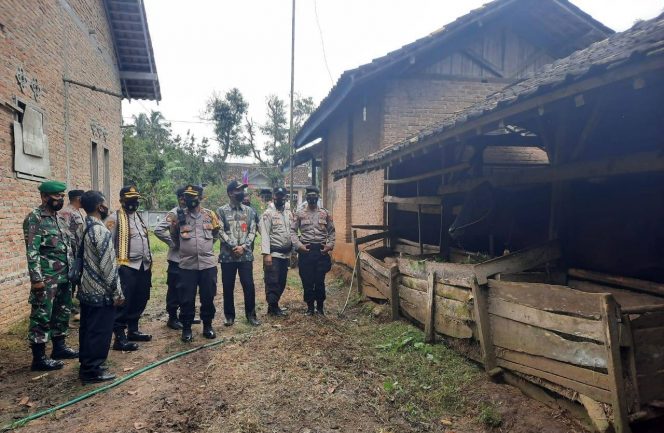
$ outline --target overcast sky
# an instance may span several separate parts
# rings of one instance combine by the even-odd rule
[[[133,115],[153,109],[161,111],[172,124],[173,132],[184,135],[189,129],[198,137],[214,137],[212,126],[199,119],[206,102],[213,91],[224,92],[233,87],[238,87],[249,103],[250,117],[259,122],[264,121],[265,97],[274,93],[285,99],[289,95],[290,77],[291,0],[144,0],[161,87],[162,101],[158,104],[147,101],[123,101],[123,116],[128,123]],[[317,104],[327,94],[342,72],[359,66],[426,35],[487,2],[479,0],[296,0],[296,43],[295,92],[305,96],[312,96]],[[615,31],[627,30],[637,19],[651,19],[664,9],[664,0],[571,0],[576,5]]]

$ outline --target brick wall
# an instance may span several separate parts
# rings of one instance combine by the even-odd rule
[[[71,188],[91,189],[91,141],[97,141],[99,150],[98,165],[100,189],[104,190],[104,148],[109,152],[111,204],[115,207],[122,180],[121,102],[118,98],[71,85],[66,89],[62,79],[65,75],[74,80],[87,83],[119,93],[120,88],[112,40],[105,13],[102,0],[46,0],[38,2],[27,2],[23,0],[5,0],[0,3],[0,183],[4,195],[0,202],[0,327],[25,316],[29,310],[27,300],[29,289],[22,231],[22,222],[26,214],[40,203],[37,182],[17,178],[13,168],[14,155],[12,129],[15,113],[7,104],[15,97],[42,110],[45,117],[45,130],[49,143],[51,178],[67,181]],[[38,101],[34,100],[28,87],[24,94],[18,86],[15,74],[20,65],[30,79],[35,78],[41,83],[42,93]],[[92,123],[102,127],[105,137],[93,136]]]

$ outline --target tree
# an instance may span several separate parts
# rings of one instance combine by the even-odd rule
[[[288,120],[285,102],[276,95],[269,95],[266,101],[266,113],[267,121],[259,127],[261,131],[267,138],[264,148],[264,152],[267,158],[268,165],[274,165],[279,166],[289,154],[288,133]]]
[[[216,94],[211,97],[207,104],[205,112],[207,118],[215,123],[215,134],[220,146],[219,152],[215,153],[218,161],[225,162],[229,155],[238,156],[250,156],[251,149],[244,142],[242,133],[243,129],[242,123],[248,110],[248,105],[241,93],[236,87],[227,92],[223,98]]]

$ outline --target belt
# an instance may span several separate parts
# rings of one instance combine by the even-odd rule
[[[292,247],[291,246],[287,247],[276,247],[270,246],[270,251],[273,252],[280,253],[284,254],[289,253],[292,251]]]

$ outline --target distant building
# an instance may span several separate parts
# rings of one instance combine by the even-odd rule
[[[227,183],[234,179],[241,181],[244,179],[249,185],[249,190],[260,196],[265,202],[270,200],[273,187],[269,174],[270,169],[260,164],[244,163],[226,163],[226,167],[222,176],[223,180]],[[296,167],[294,172],[293,195],[299,205],[303,200],[305,187],[312,184],[310,165],[304,164]],[[282,173],[283,178],[281,182],[286,188],[290,188],[290,171]]]
[[[142,0],[45,0],[38,2],[10,0],[0,2],[0,141],[0,185],[8,198],[0,203],[0,326],[21,318],[30,309],[27,300],[29,284],[22,228],[22,221],[26,214],[40,203],[37,185],[44,179],[65,180],[71,189],[97,189],[105,193],[114,205],[122,184],[123,164],[121,122],[121,102],[123,98],[157,100],[161,97],[155,62]]]

